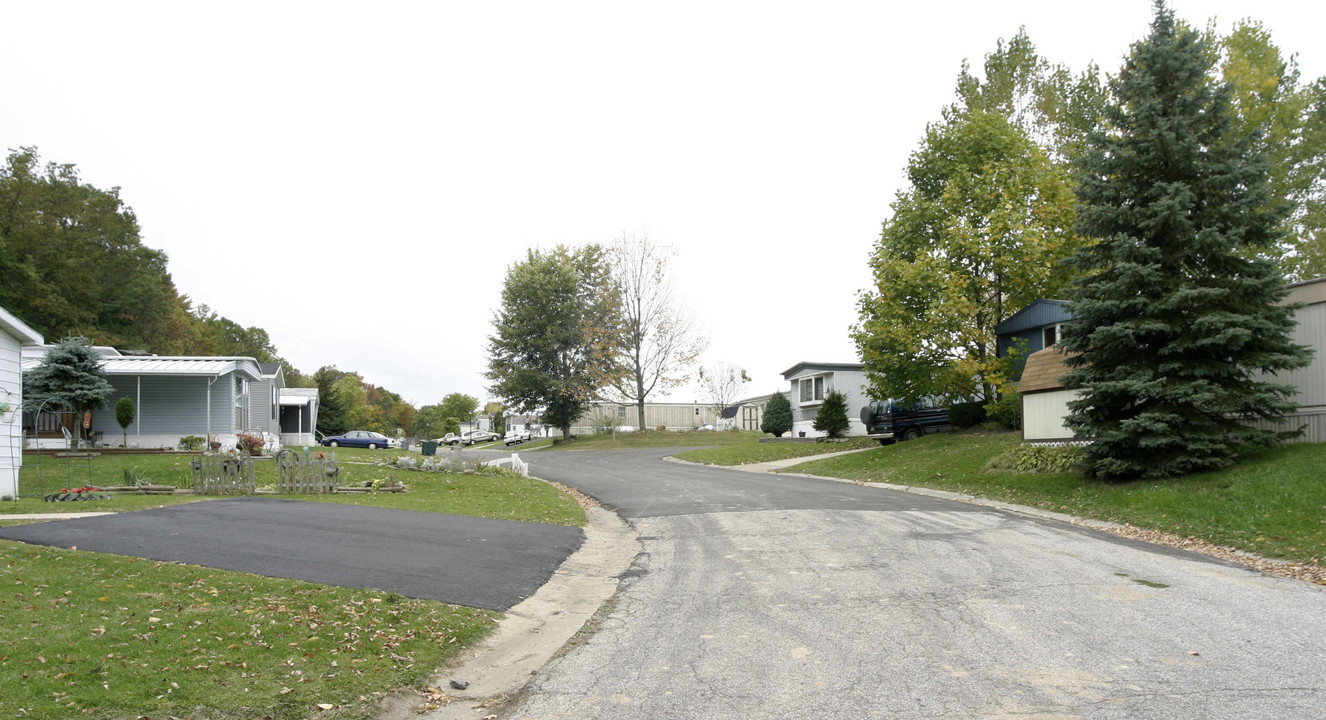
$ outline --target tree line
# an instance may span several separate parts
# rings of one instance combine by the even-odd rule
[[[415,409],[398,395],[365,381],[359,373],[342,371],[330,364],[307,376],[281,357],[266,330],[256,326],[245,327],[178,291],[168,271],[166,253],[142,244],[137,216],[120,198],[120,188],[100,189],[82,180],[75,164],[42,161],[36,148],[27,147],[9,152],[0,171],[0,304],[51,340],[80,336],[95,344],[162,355],[243,356],[265,363],[280,363],[289,387],[319,387],[321,402],[318,430],[333,435],[355,427],[393,433],[398,429],[410,432]]]

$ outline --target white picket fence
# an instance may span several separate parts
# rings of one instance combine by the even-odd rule
[[[496,467],[508,466],[523,476],[529,476],[529,466],[519,458],[518,454],[514,453],[508,458],[503,458],[489,461],[485,464]]]

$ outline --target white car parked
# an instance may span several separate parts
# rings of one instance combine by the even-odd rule
[[[527,430],[509,430],[504,437],[504,443],[508,446],[531,440],[531,433]]]

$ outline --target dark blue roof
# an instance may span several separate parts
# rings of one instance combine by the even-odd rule
[[[1003,335],[1070,321],[1074,318],[1068,308],[1069,303],[1063,300],[1039,299],[1001,322],[996,327],[996,335]]]

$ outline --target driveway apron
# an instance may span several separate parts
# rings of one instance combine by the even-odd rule
[[[621,512],[640,531],[645,550],[624,581],[615,606],[592,638],[540,672],[513,718],[1065,718],[1320,718],[1326,686],[1326,591],[1306,583],[1266,577],[1201,556],[1139,543],[1067,525],[932,498],[815,479],[764,475],[662,462],[668,451],[540,453],[533,468],[537,475],[578,487]]]
[[[0,528],[0,538],[46,545],[171,561],[339,586],[373,588],[407,596],[504,611],[534,593],[581,543],[584,535],[580,528],[442,514],[280,499],[250,497],[207,501],[91,518]]]

